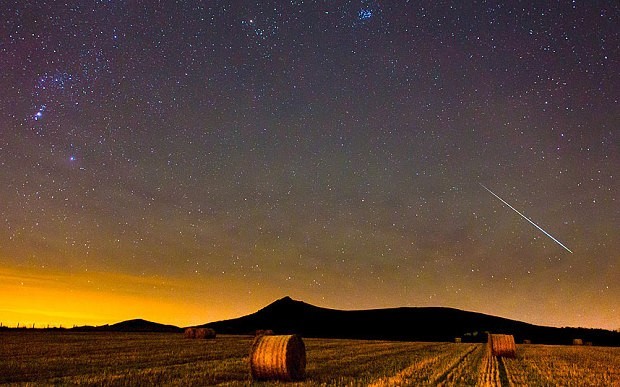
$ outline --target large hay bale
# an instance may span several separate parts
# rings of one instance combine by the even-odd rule
[[[457,343],[462,343],[462,338],[460,337],[455,337],[454,342]]]
[[[532,344],[532,343],[530,339],[524,339],[523,342],[523,344]]]
[[[195,338],[196,330],[196,328],[186,328],[184,332],[184,336],[185,338],[189,338],[191,339]]]
[[[305,373],[306,361],[305,344],[299,335],[261,335],[256,337],[252,346],[249,359],[251,375],[254,380],[274,380],[291,381],[303,379]]]
[[[573,345],[575,345],[579,346],[583,345],[583,340],[581,339],[573,339]]]
[[[214,339],[216,336],[216,331],[210,328],[196,328],[195,334],[194,338],[199,339]]]
[[[488,344],[489,350],[492,356],[505,357],[514,358],[516,355],[516,346],[515,341],[513,335],[499,334],[488,334]]]

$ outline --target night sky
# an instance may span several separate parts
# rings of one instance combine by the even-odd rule
[[[620,328],[620,211],[618,175],[620,164],[620,4],[616,1],[308,1],[3,1],[0,10],[0,319],[5,325],[28,324],[46,325],[105,324],[138,317],[182,326],[244,315],[286,295],[329,308],[354,309],[408,306],[449,306],[546,325]],[[559,242],[554,241],[498,199],[503,199]]]

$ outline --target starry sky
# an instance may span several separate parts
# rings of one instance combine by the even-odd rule
[[[28,324],[46,325],[105,324],[137,317],[183,326],[249,314],[284,295],[329,308],[356,309],[408,306],[450,306],[544,325],[620,328],[620,204],[618,198],[620,99],[620,4],[616,1],[381,1],[377,0],[203,1],[4,1],[0,10],[0,292],[0,319],[5,325]],[[503,203],[498,196],[568,248],[570,252]]]

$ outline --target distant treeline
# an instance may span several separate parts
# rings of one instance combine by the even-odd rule
[[[10,330],[13,331],[17,330],[24,331],[28,330],[29,331],[65,331],[70,329],[61,326],[59,327],[46,327],[20,326],[22,325],[15,327],[0,326],[0,331],[6,331]]]

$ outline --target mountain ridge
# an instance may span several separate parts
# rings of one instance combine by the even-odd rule
[[[609,345],[620,346],[620,333],[601,329],[577,328],[559,328],[536,325],[516,320],[453,308],[443,307],[404,307],[358,310],[341,310],[324,308],[293,299],[287,295],[251,314],[237,318],[208,323],[199,326],[211,328],[222,334],[252,334],[257,330],[269,329],[281,334],[294,333],[307,337],[416,341],[453,341],[457,337],[466,342],[486,342],[486,332],[513,334],[518,343],[528,339],[534,343],[555,344],[571,344],[573,339],[578,338],[597,345]]]
[[[72,331],[93,332],[149,332],[172,333],[182,332],[183,328],[172,325],[158,323],[138,318],[136,319],[127,320],[112,324],[111,325],[107,324],[99,326],[82,326],[71,328]]]
[[[522,342],[527,339],[536,344],[571,344],[573,339],[579,338],[584,342],[591,342],[596,345],[620,346],[620,333],[603,329],[581,328],[561,328],[536,325],[516,320],[448,307],[403,307],[357,310],[342,310],[320,307],[285,296],[250,314],[236,318],[212,322],[195,326],[212,328],[219,334],[252,335],[258,330],[272,330],[277,334],[299,334],[304,337],[412,341],[454,341],[457,337],[466,342],[486,342],[486,332],[513,334],[517,342]],[[184,328],[157,323],[141,319],[132,319],[109,325],[76,327],[71,329],[78,331],[118,332],[182,332]]]

